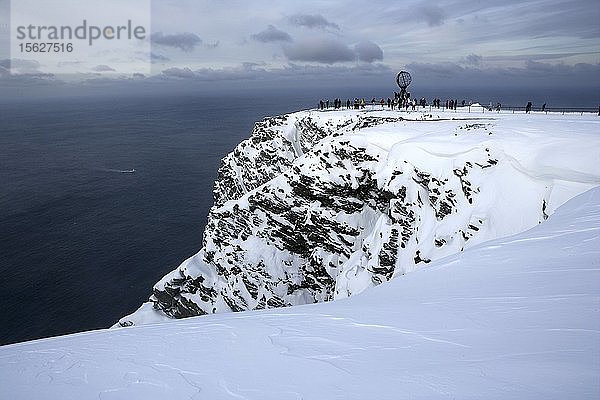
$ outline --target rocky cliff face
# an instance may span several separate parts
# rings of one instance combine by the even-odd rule
[[[461,251],[466,246],[525,229],[542,221],[550,211],[552,180],[534,178],[522,170],[500,141],[494,139],[497,121],[450,120],[427,114],[404,115],[382,112],[319,112],[313,111],[268,118],[256,124],[251,136],[224,158],[214,189],[214,205],[210,212],[201,250],[155,285],[150,301],[155,311],[174,318],[180,318],[211,313],[280,307],[324,301],[350,296],[447,255]],[[135,313],[119,321],[122,326],[138,323],[143,319]]]

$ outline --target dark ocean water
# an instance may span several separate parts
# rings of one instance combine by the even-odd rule
[[[0,106],[0,345],[32,339],[110,326],[123,316],[133,311],[148,298],[153,284],[200,248],[207,214],[212,202],[212,187],[221,158],[249,135],[255,121],[269,115],[275,115],[315,106],[322,93],[297,93],[210,97],[196,95],[178,96],[98,97],[35,101],[4,101]],[[337,94],[343,98],[355,96],[355,92]],[[525,102],[525,97],[503,102]],[[372,93],[361,93],[366,99]],[[437,94],[425,93],[428,98]]]
[[[0,109],[0,344],[110,326],[122,316],[135,310],[149,295],[154,283],[201,247],[202,233],[212,201],[212,187],[221,158],[249,135],[255,121],[265,116],[280,114],[309,106],[309,100],[272,97],[240,98],[160,97],[155,98],[83,99],[5,104]]]

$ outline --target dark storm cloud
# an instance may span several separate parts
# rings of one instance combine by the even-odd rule
[[[266,66],[266,63],[247,62],[243,62],[241,65],[243,69],[248,70],[254,70],[258,68],[262,68]]]
[[[430,26],[439,26],[443,24],[445,20],[446,16],[446,12],[440,7],[434,4],[424,3],[416,8],[415,16],[417,19],[425,21]]]
[[[274,25],[269,25],[266,29],[256,34],[252,35],[252,38],[257,41],[265,43],[272,42],[292,42],[292,37],[288,33],[278,29]]]
[[[244,81],[262,81],[275,83],[284,80],[299,82],[323,81],[330,82],[334,80],[342,81],[346,79],[353,80],[367,79],[371,78],[389,80],[394,75],[389,67],[381,64],[335,65],[300,65],[292,63],[280,68],[268,69],[265,65],[248,62],[235,67],[218,69],[208,68],[202,68],[194,70],[190,68],[171,68],[163,71],[160,76],[147,78],[151,80],[156,79],[164,81],[185,79],[189,81],[207,82]]]
[[[191,69],[187,67],[183,68],[172,67],[162,71],[162,75],[169,78],[187,79],[191,79],[196,77],[196,75]]]
[[[92,69],[95,71],[98,72],[107,72],[116,71],[115,69],[107,65],[101,64],[103,65],[98,65]]]
[[[312,29],[317,28],[322,29],[331,28],[339,30],[339,26],[336,24],[327,20],[326,18],[321,15],[317,14],[297,14],[289,17],[289,22],[294,25],[299,26],[310,28]]]
[[[270,72],[259,66],[261,65],[254,63],[243,63],[237,67],[219,68],[201,68],[194,70],[188,67],[182,68],[170,68],[165,70],[158,76],[149,78],[150,80],[157,79],[163,81],[182,80],[202,82],[236,81],[241,80],[250,81],[260,79],[270,80]]]
[[[379,60],[383,60],[383,52],[381,48],[376,44],[370,41],[361,41],[355,45],[354,49],[359,60],[365,62],[370,63]]]
[[[291,64],[284,68],[275,72],[277,76],[288,75],[293,78],[301,77],[307,82],[314,78],[318,80],[336,80],[343,81],[345,86],[351,81],[355,83],[362,81],[368,82],[371,79],[393,82],[394,71],[388,66],[381,64],[328,65],[305,65]]]
[[[464,58],[463,63],[469,65],[476,66],[480,65],[483,59],[483,57],[479,55],[475,54],[469,54]]]
[[[600,64],[579,63],[574,65],[560,64],[552,64],[534,61],[530,61],[519,67],[478,68],[471,66],[464,66],[454,63],[414,63],[404,66],[413,76],[413,82],[424,82],[428,85],[450,87],[526,87],[530,88],[543,87],[582,87],[589,88],[596,87],[600,88]]]
[[[569,65],[561,63],[555,64],[551,64],[530,60],[525,63],[525,68],[526,70],[535,74],[545,74],[549,76],[557,76],[561,75],[568,76],[570,75],[580,77],[590,76],[597,78],[590,80],[591,85],[594,81],[599,84],[600,80],[600,64],[595,65],[586,63],[578,63],[573,65]]]
[[[202,39],[195,34],[190,32],[175,34],[163,34],[162,32],[158,32],[151,35],[151,40],[153,44],[177,48],[181,49],[182,51],[189,52],[193,50],[196,46],[202,44]]]
[[[346,45],[336,40],[326,38],[324,39],[311,39],[292,44],[284,47],[284,53],[288,60],[293,61],[299,61],[314,62],[328,64],[339,62],[355,61],[356,55],[353,50]]]

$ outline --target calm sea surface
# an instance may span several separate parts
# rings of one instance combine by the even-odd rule
[[[226,98],[194,96],[160,96],[74,99],[6,102],[0,105],[0,345],[32,339],[110,326],[123,316],[135,310],[150,294],[153,284],[200,248],[207,214],[212,202],[212,187],[221,158],[249,135],[255,121],[269,115],[275,115],[315,106],[320,95],[289,93],[285,95],[251,95]]]
[[[122,316],[135,310],[149,295],[154,283],[186,258],[199,250],[207,214],[212,202],[212,187],[221,158],[249,135],[255,121],[265,116],[289,112],[312,105],[314,100],[271,97],[221,99],[173,96],[168,98],[85,99],[20,103],[0,106],[0,344],[110,326]]]

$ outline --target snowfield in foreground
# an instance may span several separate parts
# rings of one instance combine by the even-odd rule
[[[97,331],[0,347],[0,397],[8,399],[254,399],[259,400],[320,399],[596,399],[600,398],[600,189],[593,189],[569,201],[545,222],[524,233],[484,243],[438,261],[351,298],[326,303],[242,313],[217,314],[152,325]]]

